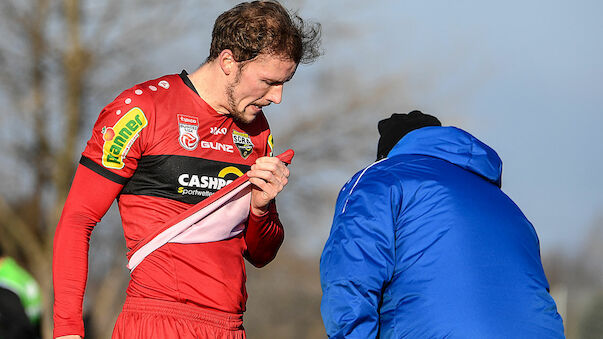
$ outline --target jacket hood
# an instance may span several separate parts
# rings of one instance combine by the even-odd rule
[[[435,127],[424,127],[410,132],[403,137],[393,148],[389,153],[388,157],[405,154],[424,155],[438,158],[447,161],[479,175],[500,187],[501,186],[502,166],[502,161],[496,152],[491,148],[467,132],[455,127]]]

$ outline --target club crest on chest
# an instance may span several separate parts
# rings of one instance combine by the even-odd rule
[[[232,132],[233,142],[238,149],[243,159],[247,159],[252,152],[254,145],[251,140],[250,136],[246,133],[233,130]]]
[[[198,145],[199,141],[198,129],[199,127],[199,121],[197,117],[190,116],[181,114],[178,114],[179,137],[178,140],[181,146],[185,149],[191,151],[196,149]]]

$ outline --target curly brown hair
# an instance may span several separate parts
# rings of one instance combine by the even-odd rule
[[[236,61],[241,62],[250,60],[261,54],[274,55],[289,59],[297,63],[312,63],[320,54],[321,27],[319,23],[306,23],[295,13],[290,13],[277,1],[273,0],[244,2],[221,14],[216,20],[214,25],[208,62],[214,60],[224,49],[230,49]]]

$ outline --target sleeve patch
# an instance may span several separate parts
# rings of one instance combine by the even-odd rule
[[[268,143],[270,150],[269,156],[272,157],[274,152],[274,148],[273,137],[271,133],[268,137]]]
[[[121,169],[125,166],[123,160],[129,151],[133,143],[139,136],[141,130],[148,125],[148,121],[142,110],[138,107],[134,107],[125,114],[111,127],[103,127],[102,132],[104,141],[103,148],[102,165],[107,168],[116,169]]]

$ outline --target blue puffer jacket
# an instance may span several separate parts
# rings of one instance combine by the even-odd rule
[[[537,236],[532,226],[517,206],[500,189],[502,163],[495,151],[466,132],[453,127],[425,127],[408,133],[392,150],[387,158],[375,163],[352,177],[339,194],[330,236],[323,251],[320,266],[323,293],[321,312],[328,335],[334,338],[563,338],[563,322],[548,291],[548,283],[542,267]]]

